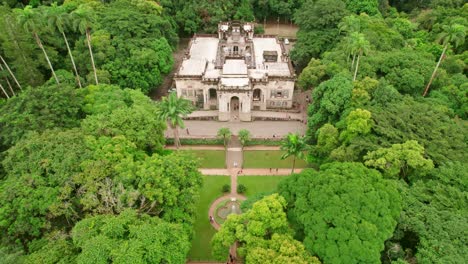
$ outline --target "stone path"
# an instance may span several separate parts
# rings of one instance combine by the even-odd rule
[[[279,120],[286,120],[286,121],[290,120],[301,121],[305,120],[303,114],[299,112],[295,113],[296,112],[289,112],[269,111],[265,110],[261,111],[252,110],[251,113],[253,120],[270,120],[274,119]],[[206,120],[211,119],[217,119],[219,110],[197,110],[187,115],[187,120],[202,119]],[[240,122],[238,119],[234,122]],[[236,115],[235,113],[232,114]],[[238,112],[237,115],[238,117]]]
[[[269,170],[269,168],[253,168],[251,169],[243,169],[241,174],[238,175],[241,176],[287,176],[291,174],[291,168],[279,168],[277,173],[276,169],[272,169],[272,171]],[[222,176],[231,175],[230,170],[226,169],[211,169],[202,168],[198,170],[204,175],[211,176]],[[304,169],[302,168],[295,168],[294,173],[298,173],[302,171]]]
[[[230,193],[219,197],[214,201],[212,203],[208,211],[207,219],[215,218],[216,210],[220,203],[233,198],[242,201],[247,199],[244,195],[237,194],[237,180],[238,176],[286,176],[291,174],[291,168],[286,168],[276,169],[264,168],[242,169],[243,159],[242,146],[237,136],[233,135],[228,145],[226,156],[227,169],[211,169],[203,168],[199,169],[203,175],[220,176],[230,175],[231,187]],[[215,150],[224,150],[224,146],[197,145],[199,146],[183,146],[179,149]],[[280,146],[251,146],[243,148],[245,150],[279,150]],[[237,258],[237,245],[235,242],[230,249],[230,254],[236,258]],[[211,224],[215,230],[220,230],[221,225],[214,220]],[[192,262],[187,263],[200,264],[218,263],[216,262]],[[295,173],[300,173],[303,169],[299,168],[300,169],[295,169]],[[168,146],[167,149],[174,149],[174,146]]]

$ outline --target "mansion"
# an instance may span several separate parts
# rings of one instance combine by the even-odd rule
[[[218,35],[195,35],[190,41],[188,51],[174,77],[175,88],[178,96],[190,100],[197,106],[206,110],[218,110],[218,121],[224,121],[235,120],[252,121],[252,110],[286,109],[292,107],[295,76],[293,68],[283,43],[276,36],[254,35],[254,23],[243,23],[232,21],[218,24]]]

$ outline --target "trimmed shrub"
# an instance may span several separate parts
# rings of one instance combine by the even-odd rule
[[[241,184],[240,183],[237,187],[237,193],[242,194],[246,192],[247,191],[247,187],[245,185]]]
[[[226,184],[222,186],[222,192],[225,193],[230,192],[230,188],[231,190],[230,185],[231,184]]]

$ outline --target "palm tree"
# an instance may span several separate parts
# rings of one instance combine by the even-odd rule
[[[456,48],[461,44],[463,44],[465,39],[466,31],[464,26],[459,24],[453,24],[449,26],[445,25],[442,26],[443,32],[439,34],[437,41],[443,44],[444,46],[443,50],[438,61],[429,81],[423,93],[423,96],[426,96],[432,83],[441,62],[445,56],[446,51],[449,46],[452,42]]]
[[[42,50],[54,77],[58,85],[60,83],[56,75],[52,65],[48,56],[41,41],[37,32],[38,27],[41,27],[43,19],[38,19],[38,15],[34,9],[29,5],[22,9],[14,9],[17,14],[18,22],[24,27],[26,31],[32,33],[35,40],[40,49]]]
[[[247,143],[251,140],[251,135],[249,131],[245,129],[240,129],[238,133],[238,138],[241,144],[242,161],[243,159],[244,161],[244,148]]]
[[[353,57],[351,65],[351,71],[353,70],[356,56],[356,54],[352,49],[352,39],[350,36],[351,34],[356,32],[360,32],[361,28],[361,21],[359,17],[355,15],[351,15],[343,18],[341,22],[338,25],[340,33],[346,31],[347,35],[344,39],[347,52],[347,63],[349,59],[349,55],[353,55]]]
[[[55,2],[49,7],[47,13],[49,26],[53,29],[57,29],[62,35],[68,51],[71,61],[76,77],[77,83],[78,81],[79,88],[82,88],[80,77],[78,73],[72,53],[69,44],[68,40],[65,33],[65,28],[69,21],[69,15],[63,8],[58,6]]]
[[[281,145],[281,150],[286,151],[286,153],[282,155],[281,159],[285,159],[291,156],[293,156],[292,172],[290,173],[294,173],[296,158],[304,159],[304,153],[308,148],[305,142],[305,139],[297,134],[295,134],[289,133],[285,139],[283,141]]]
[[[217,136],[222,139],[223,139],[224,149],[225,147],[225,152],[227,151],[227,147],[230,137],[231,139],[232,133],[229,128],[225,127],[218,129],[218,131]],[[224,165],[227,166],[227,164]]]
[[[353,80],[354,82],[356,79],[360,60],[361,56],[362,56],[367,53],[370,48],[370,44],[365,38],[364,34],[356,32],[355,32],[350,35],[351,40],[350,43],[353,54],[357,54],[357,58],[354,75]]]
[[[251,137],[251,135],[249,131],[245,129],[240,129],[238,133],[238,137],[241,144],[242,151],[246,144],[250,141]]]
[[[227,148],[228,140],[229,140],[232,134],[232,133],[229,128],[225,127],[219,129],[217,135],[219,138],[223,139],[224,147],[226,151]]]
[[[353,33],[354,32],[360,32],[361,28],[361,22],[359,17],[355,15],[348,15],[350,16],[343,17],[342,21],[338,24],[339,30],[341,32],[346,32],[349,34]]]
[[[178,150],[180,146],[180,142],[178,129],[179,127],[184,128],[184,123],[182,117],[186,116],[193,111],[194,107],[190,101],[182,98],[178,98],[176,93],[171,92],[168,97],[163,97],[159,104],[158,111],[158,115],[161,120],[166,121],[173,130],[174,134],[174,144]]]
[[[91,45],[91,39],[90,30],[93,24],[94,18],[91,11],[87,8],[82,5],[77,8],[76,10],[71,13],[73,18],[73,22],[74,28],[78,29],[82,34],[86,34],[87,45],[88,45],[91,61],[92,66],[96,85],[98,84],[98,80],[97,73],[95,65],[94,58]]]

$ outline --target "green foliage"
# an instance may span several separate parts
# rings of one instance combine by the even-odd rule
[[[286,200],[277,194],[273,194],[265,197],[259,201],[255,202],[250,210],[240,215],[230,215],[221,228],[215,235],[212,240],[213,250],[214,254],[217,259],[225,259],[229,251],[229,247],[237,240],[240,245],[238,251],[239,255],[245,257],[247,262],[252,263],[321,263],[316,259],[311,257],[305,250],[302,244],[292,238],[284,210],[286,206]]]
[[[288,204],[288,216],[298,236],[303,238],[305,247],[311,254],[316,255],[326,263],[375,263],[380,262],[380,253],[384,248],[384,243],[391,235],[397,223],[401,208],[401,199],[393,181],[383,179],[377,171],[369,169],[358,163],[331,163],[322,166],[318,172],[313,170],[306,170],[299,174],[295,174],[284,181],[279,186],[280,194],[284,196]]]
[[[348,12],[342,0],[334,0],[330,1],[326,0],[311,1],[309,0],[304,3],[301,9],[296,12],[294,16],[294,20],[299,27],[299,31],[297,34],[297,41],[291,53],[291,58],[302,68],[306,66],[311,58],[318,58],[321,53],[334,47],[337,42],[337,39],[339,32],[336,28],[339,22]]]
[[[10,99],[2,106],[0,116],[0,125],[2,128],[1,138],[4,145],[12,145],[19,141],[27,132],[32,131],[41,132],[47,129],[58,128],[69,128],[79,126],[79,120],[82,115],[80,110],[83,102],[83,97],[80,92],[67,85],[55,85],[46,85],[36,88],[28,88],[20,94]]]
[[[466,164],[456,163],[449,163],[431,171],[424,179],[413,182],[411,186],[402,186],[402,192],[404,209],[401,215],[397,229],[392,240],[400,245],[403,252],[413,253],[416,257],[418,262],[425,263],[461,263],[466,259],[466,240],[465,231],[468,227],[466,220],[466,210],[468,203],[466,195],[467,189],[466,184],[468,177]]]
[[[41,237],[42,234],[54,228],[53,222],[62,219],[72,221],[78,217],[78,210],[73,192],[74,186],[72,179],[80,172],[80,164],[86,159],[90,157],[90,152],[86,149],[81,131],[76,129],[62,132],[58,130],[47,130],[43,134],[31,133],[7,151],[3,166],[8,172],[5,180],[0,183],[1,194],[0,205],[0,231],[5,240],[11,242],[16,241],[25,243],[28,239]]]
[[[144,214],[138,215],[135,210],[125,210],[119,216],[105,215],[101,215],[87,218],[77,223],[72,231],[73,242],[82,251],[78,254],[77,263],[105,263],[109,262],[118,263],[183,263],[190,248],[188,237],[181,225],[166,222],[158,218],[149,216]]]
[[[107,136],[111,137],[121,135],[133,142],[141,149],[155,151],[161,151],[164,143],[164,136],[165,124],[158,120],[157,109],[156,104],[139,91],[134,91],[127,89],[122,90],[117,86],[100,85],[98,86],[92,86],[88,88],[88,93],[85,97],[84,111],[93,115],[87,117],[82,123],[82,128],[87,134],[97,136]]]
[[[348,10],[357,14],[364,13],[368,14],[369,15],[375,15],[380,14],[379,10],[378,9],[379,1],[377,0],[346,0],[346,6]]]
[[[230,192],[230,190],[231,188],[229,184],[225,184],[222,186],[222,190],[220,190],[224,193],[226,193]]]
[[[34,86],[41,85],[45,78],[41,72],[41,68],[45,62],[43,57],[32,38],[31,34],[21,27],[11,9],[7,8],[4,4],[0,8],[0,15],[3,19],[0,20],[0,50],[12,71],[20,83],[25,86],[28,85]]]
[[[24,264],[45,263],[58,263],[62,264],[71,263],[75,263],[76,259],[77,251],[72,242],[68,238],[68,236],[62,233],[55,232],[51,234],[47,238],[31,243],[29,249],[31,253],[27,255],[24,259]]]
[[[180,141],[182,145],[223,145],[223,141],[222,140],[217,138],[215,139],[207,139],[191,138],[193,139],[187,138],[181,138]],[[167,137],[166,142],[167,145],[174,144],[174,139],[172,138],[168,138]]]
[[[389,148],[381,148],[374,151],[370,152],[364,157],[366,166],[377,168],[382,170],[384,174],[390,177],[400,177],[405,178],[410,174],[424,175],[434,167],[432,160],[424,158],[424,147],[418,144],[418,142],[414,140],[410,140],[400,144],[394,144]]]
[[[424,147],[429,158],[437,165],[449,161],[462,161],[467,158],[463,150],[466,148],[464,123],[453,120],[447,115],[446,109],[437,104],[432,104],[428,102],[419,102],[405,96],[401,101],[386,104],[385,108],[378,106],[372,106],[369,110],[372,114],[372,119],[374,120],[373,133],[374,137],[366,142],[365,145],[374,145],[367,148],[370,150],[374,150],[380,147],[389,147],[393,144],[398,144],[410,140],[415,140]],[[362,142],[357,144],[363,144]]]
[[[309,63],[306,68],[304,68],[299,77],[297,84],[300,88],[304,90],[308,90],[319,85],[322,81],[326,80],[327,74],[327,66],[321,63],[321,61],[317,59],[311,59]]]
[[[227,145],[231,137],[232,133],[229,128],[225,127],[221,128],[220,128],[217,133],[217,137],[223,140],[224,146],[226,149],[227,147]]]
[[[345,144],[351,141],[355,137],[369,134],[371,130],[373,122],[371,118],[371,114],[369,111],[357,108],[349,113],[345,118],[346,128],[341,132],[340,136],[340,140]]]
[[[242,194],[246,192],[247,191],[247,187],[245,185],[241,184],[240,183],[237,187],[237,193]]]
[[[242,146],[243,147],[248,144],[248,143],[251,139],[251,132],[246,129],[242,129],[238,131],[238,136]]]
[[[312,94],[313,102],[309,107],[308,113],[309,117],[308,123],[309,133],[316,130],[324,124],[328,122],[336,122],[344,111],[349,107],[353,88],[353,84],[349,78],[343,75],[337,75],[329,80],[321,83],[318,87],[313,90]]]
[[[317,132],[317,144],[311,147],[310,157],[312,161],[320,162],[325,161],[333,150],[339,146],[339,139],[338,141],[339,134],[338,129],[331,124],[327,123],[320,128]]]

